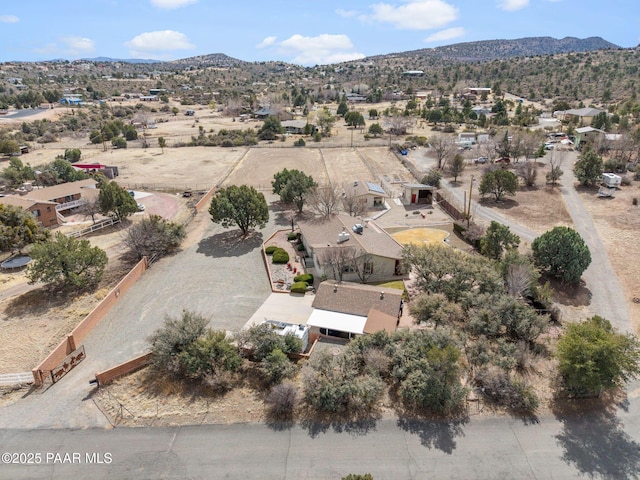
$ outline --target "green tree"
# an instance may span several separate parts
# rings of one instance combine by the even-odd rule
[[[479,188],[479,192],[483,195],[491,193],[495,196],[495,201],[500,201],[506,194],[515,195],[518,185],[518,178],[514,173],[508,170],[500,169],[488,172],[483,175]]]
[[[593,150],[590,149],[581,155],[579,159],[574,165],[574,174],[583,186],[591,186],[599,184],[601,182],[604,166],[602,158]]]
[[[464,158],[461,154],[456,154],[448,165],[448,170],[450,174],[454,177],[454,182],[457,182],[457,178],[462,174],[465,168],[465,163]]]
[[[208,327],[203,334],[181,351],[178,355],[178,360],[182,372],[187,376],[196,379],[205,379],[213,377],[223,372],[229,372],[237,370],[242,363],[242,359],[238,353],[232,338],[228,337],[226,331],[222,330],[214,330]]]
[[[179,114],[179,109],[175,106],[171,108],[171,113],[172,111],[173,116],[177,116],[178,112]]]
[[[80,149],[74,148],[70,148],[72,149],[66,149],[64,153],[64,159],[72,163],[74,163],[80,160],[82,153]]]
[[[53,239],[34,245],[30,254],[32,261],[27,270],[27,277],[30,283],[42,282],[55,287],[69,287],[80,289],[95,285],[101,280],[108,260],[106,253],[98,247],[92,247],[89,241],[68,237],[58,231]]]
[[[300,353],[302,350],[302,340],[290,334],[283,336],[274,331],[269,324],[262,323],[241,331],[236,337],[239,347],[243,350],[249,352],[248,356],[254,360],[260,362],[275,350],[279,350],[285,354],[294,353]]]
[[[383,134],[383,129],[380,124],[376,123],[369,125],[368,133],[376,137]]]
[[[3,178],[13,187],[21,187],[24,182],[35,180],[35,173],[28,163],[25,165],[18,157],[12,157],[9,161],[9,165],[3,169],[0,175]]]
[[[589,249],[580,235],[574,230],[568,227],[560,226],[554,228],[535,239],[532,244],[534,262],[542,270],[560,278],[564,281],[570,283],[578,283],[582,274],[587,268],[591,262],[591,257]]]
[[[565,333],[560,337],[557,347],[557,356],[559,360],[559,370],[567,390],[578,396],[600,396],[604,390],[623,386],[627,382],[638,377],[640,370],[640,343],[635,335],[618,333],[607,319],[597,316],[577,324],[569,324]]]
[[[258,132],[258,138],[261,140],[275,140],[279,134],[283,134],[284,130],[278,117],[274,116],[268,116],[265,120]]]
[[[160,136],[159,138],[158,136],[158,145],[161,149],[161,152],[164,153],[164,149],[166,146],[166,141],[164,137]]]
[[[349,111],[347,103],[343,100],[339,103],[336,113],[338,116],[342,116],[344,117],[347,113]]]
[[[58,178],[64,182],[72,182],[81,180],[89,178],[85,171],[74,169],[70,162],[65,159],[57,158],[51,165],[51,169],[55,171]]]
[[[115,182],[111,181],[103,185],[100,189],[98,200],[101,213],[104,215],[115,215],[117,219],[121,220],[131,215],[137,211],[137,204],[132,195]]]
[[[331,130],[335,122],[335,117],[331,115],[331,114],[326,106],[322,109],[316,113],[316,120],[319,128],[323,137],[329,137],[331,134]]]
[[[297,371],[296,365],[291,362],[283,351],[277,348],[269,353],[261,362],[260,367],[262,373],[266,379],[271,384],[275,384],[280,383],[283,379],[293,377]]]
[[[126,149],[127,147],[127,141],[122,137],[114,137],[111,141],[113,147],[116,148]]]
[[[0,204],[0,251],[19,251],[26,245],[45,240],[49,236],[49,231],[40,224],[32,213],[20,207],[10,205]]]
[[[486,232],[485,236],[480,241],[480,253],[490,258],[497,260],[502,258],[504,252],[509,250],[516,249],[520,243],[520,239],[516,234],[510,233],[510,228],[495,221],[492,221]]]
[[[7,155],[11,155],[20,151],[18,143],[16,141],[7,139],[2,139],[4,140],[0,140],[0,153]]]
[[[374,108],[370,108],[368,114],[370,119],[377,119],[379,116],[378,110]]]
[[[127,231],[125,237],[125,242],[132,252],[136,254],[139,260],[145,256],[150,257],[156,257],[168,254],[176,250],[186,235],[184,227],[182,225],[167,221],[158,215],[152,215],[132,225]]]
[[[244,185],[238,186],[232,185],[228,187],[219,189],[213,197],[210,205],[209,212],[214,223],[220,223],[225,229],[235,225],[239,227],[243,236],[246,236],[250,230],[256,227],[264,228],[269,218],[268,206],[264,195],[256,190],[255,188]]]
[[[313,178],[296,169],[289,170],[285,168],[281,171],[276,173],[272,182],[273,192],[280,195],[281,201],[287,204],[292,204],[296,206],[301,213],[307,197],[317,185]]]

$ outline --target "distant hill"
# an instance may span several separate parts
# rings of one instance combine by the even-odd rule
[[[86,58],[81,60],[92,62],[114,62],[114,63],[118,62],[122,63],[145,64],[159,63],[159,60],[149,59],[119,59],[107,57],[97,57],[93,58]]]
[[[241,66],[247,64],[247,62],[230,57],[222,53],[212,53],[214,54],[203,55],[181,59],[170,61],[164,63],[171,65],[177,65],[185,67],[201,68],[206,67],[216,67]]]
[[[392,57],[410,57],[415,56],[454,60],[466,62],[489,61],[497,59],[506,59],[516,57],[525,57],[554,54],[612,49],[622,48],[599,37],[591,37],[583,39],[572,37],[566,37],[562,39],[557,39],[550,37],[529,37],[520,39],[504,40],[491,40],[461,43],[427,49],[423,49],[393,54]],[[372,58],[383,58],[388,55],[380,55]]]

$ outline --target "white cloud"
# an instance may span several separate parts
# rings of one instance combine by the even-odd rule
[[[64,37],[59,40],[66,45],[65,54],[72,56],[80,56],[84,55],[89,54],[95,51],[95,42],[89,38],[81,37]]]
[[[19,22],[19,18],[17,16],[13,15],[0,15],[0,22],[3,23],[15,23]]]
[[[182,50],[195,48],[195,46],[189,42],[188,38],[182,32],[168,30],[163,31],[145,32],[124,43],[130,50],[130,54],[134,57],[165,58],[168,51]]]
[[[164,9],[174,9],[186,6],[187,5],[195,3],[198,0],[151,0],[151,3],[156,7]]]
[[[529,5],[529,0],[500,0],[498,3],[498,7],[503,10],[508,11],[515,11],[524,8]]]
[[[436,42],[449,40],[461,37],[466,33],[463,27],[454,27],[448,29],[442,30],[431,35],[427,37],[424,41],[427,42]]]
[[[340,16],[346,18],[351,18],[357,15],[359,13],[355,10],[345,10],[340,8],[336,10],[336,13]]]
[[[275,36],[269,36],[265,38],[260,43],[255,46],[259,49],[264,48],[273,45],[277,39],[277,37]]]
[[[280,52],[287,55],[292,55],[294,63],[305,65],[321,65],[335,63],[364,58],[364,54],[354,51],[354,46],[348,36],[343,34],[336,35],[328,34],[324,34],[313,37],[307,37],[296,34],[278,44]]]
[[[360,19],[376,21],[382,23],[389,23],[398,29],[413,30],[425,30],[442,27],[458,18],[458,9],[442,0],[414,0],[401,6],[393,5],[385,3],[372,4],[373,14],[360,16]]]

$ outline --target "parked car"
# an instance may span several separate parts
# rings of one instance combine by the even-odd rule
[[[144,212],[146,209],[145,205],[144,205],[141,203],[137,203],[137,208],[139,212]]]
[[[510,164],[510,160],[511,161],[509,157],[503,157],[496,159],[494,163],[506,164]]]
[[[474,160],[475,165],[476,164],[484,164],[488,162],[489,161],[488,157],[479,157]]]

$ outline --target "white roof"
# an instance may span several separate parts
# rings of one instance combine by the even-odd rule
[[[315,309],[307,321],[307,325],[322,328],[357,334],[363,334],[365,325],[367,320],[367,317],[360,316],[329,311],[325,310]]]

